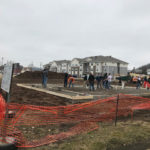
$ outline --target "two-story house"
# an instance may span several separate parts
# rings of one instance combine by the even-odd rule
[[[85,74],[94,73],[92,74],[96,75],[100,73],[102,74],[106,73],[110,73],[113,75],[118,75],[118,74],[122,75],[126,75],[128,71],[128,63],[118,59],[111,56],[93,56],[91,57],[86,57],[82,59],[83,58],[75,58],[71,60],[73,61],[65,60],[57,61],[53,61],[50,66],[50,71],[59,72],[67,72],[72,75],[76,75],[76,76],[80,77]]]

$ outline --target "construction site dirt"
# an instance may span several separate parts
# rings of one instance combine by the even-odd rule
[[[39,92],[37,91],[24,88],[17,86],[14,82],[12,86],[11,98],[11,102],[13,102],[21,104],[28,104],[42,106],[40,105],[47,106],[54,106],[67,105],[68,102],[67,102],[65,98],[59,98],[59,97],[48,94],[41,92]]]
[[[36,72],[26,72],[17,76],[13,78],[12,86],[11,101],[14,102],[25,104],[43,105],[54,106],[66,105],[70,104],[67,99],[42,92],[30,89],[23,88],[16,85],[17,83],[30,84],[35,84],[42,85],[42,72],[38,71],[34,71]],[[83,79],[77,79],[75,83],[75,88],[64,88],[63,85],[64,74],[62,73],[49,72],[48,77],[48,85],[51,85],[55,87],[59,86],[61,88],[57,89],[52,88],[51,90],[63,93],[65,91],[71,91],[77,95],[94,95],[94,99],[98,99],[113,96],[119,94],[119,93],[130,94],[138,96],[149,96],[149,90],[143,89],[136,89],[136,84],[127,83],[127,87],[123,91],[120,87],[120,84],[117,82],[113,82],[113,89],[108,90],[102,89],[96,89],[94,92],[89,90],[88,88],[83,88]],[[96,83],[95,86],[96,88]]]
[[[17,83],[36,85],[35,84],[41,85],[42,80],[41,72],[27,72],[25,73],[20,75],[13,78],[11,94],[11,103],[14,103],[26,105],[35,105],[35,109],[38,106],[58,106],[60,110],[61,106],[66,106],[70,109],[66,111],[69,111],[71,108],[74,109],[74,107],[70,101],[66,98],[46,93],[31,89],[29,89],[17,86]],[[89,101],[94,101],[100,99],[101,99],[109,97],[116,97],[112,99],[114,101],[117,99],[117,95],[121,93],[138,96],[142,96],[149,97],[149,90],[144,89],[136,90],[136,86],[137,85],[133,84],[128,88],[123,89],[125,90],[120,89],[120,87],[118,84],[114,84],[114,85],[113,89],[107,90],[101,89],[97,89],[93,92],[90,92],[88,88],[87,89],[82,87],[83,81],[80,79],[77,83],[76,81],[76,86],[73,88],[64,88],[63,85],[63,80],[64,74],[50,73],[49,72],[48,85],[54,85],[60,87],[61,85],[61,89],[62,90],[53,88],[52,91],[63,93],[63,90],[68,92],[69,91],[76,93],[78,95],[94,95],[94,98]],[[74,127],[74,126],[78,124],[75,122],[71,122],[67,123],[63,122],[59,125],[57,124],[51,125],[53,124],[48,124],[45,126],[41,125],[37,126],[31,125],[31,127],[19,126],[18,129],[22,131],[26,136],[27,139],[37,139],[37,138],[45,136],[48,131],[50,135],[58,134],[59,136],[59,133],[68,131],[69,129]],[[76,116],[71,116],[71,118],[77,119],[81,117],[81,118],[88,117],[93,114],[93,115],[100,110],[102,114],[111,108],[112,110],[112,106],[115,106],[115,102],[109,102],[105,105],[100,106],[102,107],[95,107],[90,110],[86,109],[85,113],[89,113],[89,116],[86,116],[86,114],[83,114],[83,116],[79,116],[82,114],[80,110],[76,112]],[[150,122],[149,115],[150,117],[150,111],[136,111],[135,110],[134,115],[133,119],[130,114],[125,116],[127,117],[119,116],[119,120],[122,121],[135,120],[146,121]],[[124,107],[128,106],[129,99],[128,101],[121,102],[120,107]],[[25,115],[26,116],[30,113],[30,109]],[[128,113],[128,109],[124,111]],[[65,120],[65,116],[60,116],[63,117]],[[44,148],[48,150],[50,148]],[[57,147],[58,145],[60,143],[57,143]],[[132,99],[136,101],[134,98]],[[39,117],[40,121],[41,117]],[[41,87],[43,90],[42,85]],[[86,125],[85,123],[84,128]],[[95,128],[95,126],[92,127]],[[83,105],[84,107],[84,102]],[[51,113],[50,116],[51,118]],[[112,119],[111,117],[110,120]]]

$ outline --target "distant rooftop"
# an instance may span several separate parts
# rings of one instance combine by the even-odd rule
[[[109,62],[116,63],[129,64],[127,62],[120,60],[111,56],[103,56],[99,55],[101,56],[96,56],[86,57],[82,59],[78,58],[75,59],[77,59],[82,62],[83,62],[83,63],[88,61],[93,62]]]
[[[127,62],[120,60],[111,56],[104,56],[100,55],[98,56],[94,56],[82,58],[73,58],[76,59],[81,63],[92,62],[92,63],[97,62],[95,63],[102,62],[108,62],[115,63],[128,64]],[[46,65],[48,65],[52,64],[52,62],[56,62],[58,64],[66,63],[70,63],[72,61],[68,60],[55,60],[53,61]]]
[[[72,61],[68,60],[61,60],[57,61],[53,61],[56,62],[58,64],[66,63],[70,63]]]

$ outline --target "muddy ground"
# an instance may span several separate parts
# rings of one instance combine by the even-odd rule
[[[64,98],[62,98],[48,94],[41,92],[20,87],[18,87],[14,82],[12,86],[11,98],[10,98],[12,103],[27,104],[33,105],[48,106],[58,106],[63,105],[63,106],[68,104],[67,100]]]
[[[21,74],[21,75],[14,78],[13,77],[11,96],[11,102],[13,103],[28,104],[32,105],[49,106],[63,106],[68,105],[70,104],[67,99],[55,96],[41,92],[20,87],[17,86],[16,83],[41,83],[42,81],[41,72],[31,73],[32,72],[27,72],[23,74]],[[56,84],[57,83],[61,83],[63,86],[63,80],[64,74],[49,73],[49,76],[48,83],[52,83]],[[134,115],[134,120],[140,120],[150,122],[150,111],[143,111],[141,112],[136,112]],[[101,90],[101,93],[104,94],[111,96],[111,95],[119,93],[115,90],[109,91]],[[84,90],[81,88],[75,88],[77,89],[73,89],[74,91],[79,92],[77,91],[89,93],[89,91],[88,89]],[[125,119],[121,118],[120,117],[120,121],[124,121],[132,119],[129,117]],[[46,128],[41,127],[40,130],[44,130],[47,132],[48,129]],[[57,133],[57,128],[53,127],[55,131],[51,130],[55,133]],[[135,149],[139,147],[138,146],[135,145],[131,148]],[[137,85],[135,84],[127,84],[134,87]],[[27,132],[31,133],[33,129],[32,128]],[[100,93],[98,89],[95,94]],[[146,96],[144,97],[150,98],[150,96]],[[65,127],[67,130],[69,127]],[[40,133],[36,135],[39,136]],[[63,131],[64,129],[60,129]],[[71,89],[70,89],[67,90],[73,90]]]
[[[68,103],[65,98],[61,98],[56,96],[51,95],[41,92],[20,87],[19,87],[15,84],[20,83],[42,83],[42,73],[39,71],[35,72],[26,72],[20,75],[13,78],[11,90],[11,102],[15,103],[24,104],[36,105],[49,106],[54,106],[67,105]],[[60,83],[64,80],[63,79],[64,74],[60,74],[51,72],[49,72],[49,80],[47,80],[51,83]]]

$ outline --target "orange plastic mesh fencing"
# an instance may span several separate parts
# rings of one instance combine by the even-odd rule
[[[58,141],[83,133],[89,132],[95,130],[99,127],[97,123],[100,122],[104,122],[113,121],[116,116],[116,107],[117,95],[116,97],[112,97],[84,103],[80,104],[76,104],[67,106],[62,106],[52,107],[27,105],[15,104],[9,104],[8,109],[14,112],[13,118],[7,118],[7,124],[5,128],[7,132],[7,136],[11,136],[15,137],[19,147],[35,147],[40,146]],[[150,109],[150,99],[128,95],[119,94],[119,104],[118,117],[122,117],[130,115],[132,116],[133,111],[136,109]]]
[[[1,94],[0,97],[0,122],[4,119],[6,107],[5,101],[2,96]]]
[[[144,85],[144,88],[150,88],[150,83],[146,81],[145,81],[143,85]]]

